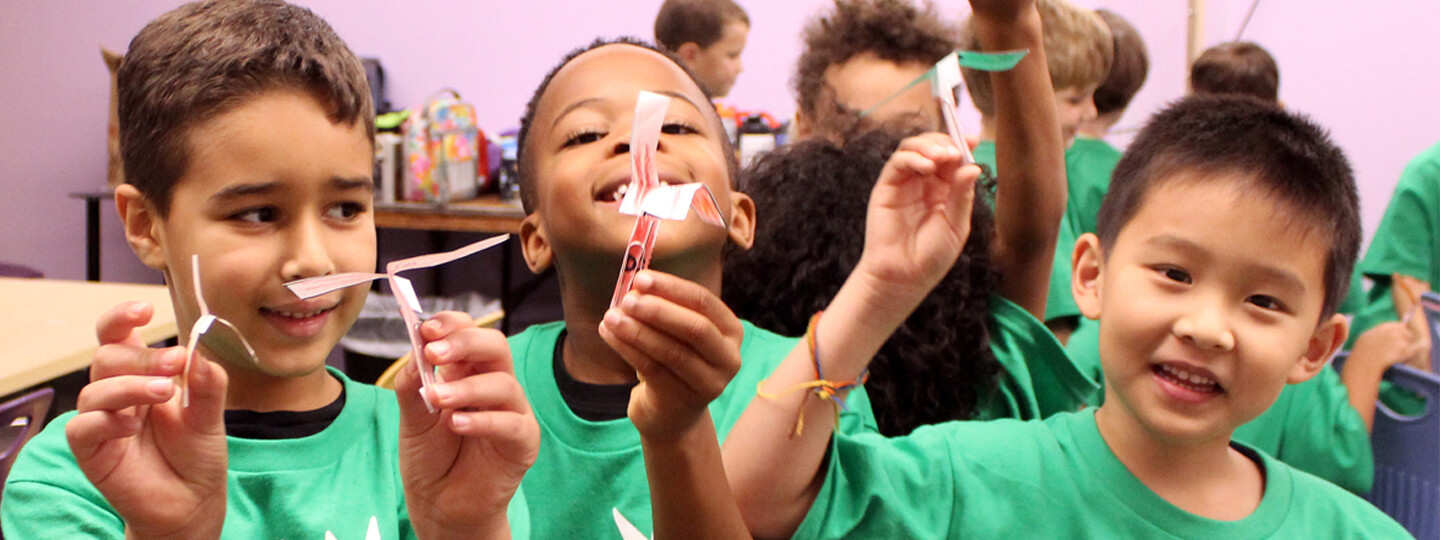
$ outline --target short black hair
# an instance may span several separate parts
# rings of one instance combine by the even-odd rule
[[[810,315],[826,307],[857,264],[862,253],[869,196],[880,173],[902,138],[900,132],[873,130],[847,138],[843,146],[822,138],[800,141],[771,151],[746,170],[743,187],[755,202],[758,219],[754,247],[730,255],[723,272],[722,297],[737,315],[780,334],[803,335]],[[1001,368],[989,346],[990,296],[999,278],[988,252],[994,230],[992,212],[981,196],[976,197],[968,240],[957,262],[878,352],[870,366],[870,377],[866,386],[881,433],[890,436],[904,435],[919,426],[951,420],[973,419],[978,404],[994,392]]]
[[[668,59],[683,71],[696,85],[704,95],[708,103],[713,97],[677,56],[640,39],[629,37],[622,37],[613,39],[599,38],[587,45],[570,51],[548,72],[527,103],[517,137],[517,161],[519,177],[519,190],[523,209],[527,215],[535,209],[535,195],[532,180],[534,173],[534,166],[527,158],[528,139],[538,104],[555,76],[564,66],[583,54],[605,46],[621,44],[643,48],[657,53]],[[733,187],[738,176],[738,159],[729,138],[722,134],[721,139],[729,175]],[[718,114],[711,108],[706,115],[719,126]]]
[[[703,49],[709,47],[722,38],[724,26],[729,22],[738,21],[749,25],[750,21],[744,9],[731,0],[666,0],[658,11],[654,24],[654,31],[656,43],[669,50],[676,51],[685,43],[694,43]]]
[[[1149,192],[1184,173],[1196,173],[1188,177],[1240,177],[1251,188],[1272,198],[1291,215],[1304,219],[1330,241],[1324,274],[1325,294],[1322,316],[1333,315],[1347,292],[1361,237],[1357,193],[1353,172],[1342,150],[1333,142],[1325,130],[1304,116],[1288,112],[1274,103],[1242,95],[1195,95],[1176,101],[1150,119],[1115,168],[1109,191],[1099,210],[1097,230],[1102,246],[1109,250],[1123,228],[1140,210]]]
[[[932,64],[958,47],[958,29],[944,20],[928,2],[918,7],[908,0],[835,0],[832,10],[818,15],[805,26],[803,37],[804,47],[791,82],[797,101],[798,109],[816,123],[822,132],[847,131],[859,122],[851,110],[847,115],[847,106],[869,106],[874,104],[835,104],[834,90],[826,84],[825,73],[830,67],[844,63],[861,54],[870,53],[883,60],[896,63]]]
[[[1273,56],[1261,46],[1252,42],[1227,42],[1212,47],[1203,52],[1191,68],[1190,81],[1192,90],[1198,94],[1243,94],[1270,101],[1278,100],[1279,75],[1278,66]]]

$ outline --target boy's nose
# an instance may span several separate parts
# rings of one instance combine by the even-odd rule
[[[629,154],[630,147],[629,140],[627,139],[624,141],[616,143],[612,150],[615,155],[625,154]]]
[[[1173,330],[1174,334],[1181,339],[1190,341],[1201,349],[1226,351],[1233,350],[1235,343],[1235,338],[1228,326],[1220,309],[1214,308],[1200,309],[1181,317],[1174,323]]]
[[[296,224],[290,235],[288,251],[282,271],[287,280],[294,280],[331,274],[335,271],[334,262],[325,243],[323,225],[316,219]]]

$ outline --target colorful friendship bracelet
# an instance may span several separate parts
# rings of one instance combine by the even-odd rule
[[[812,316],[808,324],[804,338],[813,361],[817,376],[816,380],[794,385],[778,393],[767,393],[762,389],[768,379],[760,381],[756,388],[757,395],[770,400],[778,400],[781,396],[797,391],[808,391],[823,400],[832,401],[836,411],[836,422],[838,426],[840,412],[849,410],[845,402],[838,394],[860,386],[868,380],[868,367],[854,380],[846,382],[836,382],[825,379],[821,365],[816,334],[819,320],[823,309]],[[803,432],[804,420],[804,408],[803,405],[797,416],[796,424],[791,436],[792,438],[800,436]]]

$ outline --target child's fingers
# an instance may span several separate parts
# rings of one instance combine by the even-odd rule
[[[137,435],[141,428],[141,421],[134,417],[119,415],[112,411],[96,410],[78,414],[65,425],[66,436],[72,452],[83,468],[99,451],[102,445],[113,440]]]
[[[474,320],[468,314],[454,311],[445,311],[436,314],[422,324],[420,329],[421,337],[427,342],[439,339],[458,331],[474,328]]]
[[[647,354],[668,365],[675,362],[687,362],[690,355],[698,355],[700,361],[714,369],[719,369],[731,375],[739,368],[739,344],[744,334],[736,318],[736,329],[728,336],[711,319],[661,297],[632,292],[623,297],[618,315],[624,315],[612,322],[625,325],[627,317],[638,323],[636,336],[644,340],[633,343]],[[688,378],[683,369],[677,366],[681,376]],[[607,314],[606,323],[612,324],[611,317]],[[652,332],[656,335],[652,338],[647,335]]]
[[[619,310],[611,309],[606,315],[601,330],[601,336],[625,358],[645,380],[666,376],[666,372],[677,379],[691,391],[698,395],[712,398],[722,392],[734,372],[724,361],[718,361],[714,364],[687,344],[654,329]]]
[[[395,382],[395,392],[401,414],[401,438],[416,436],[432,430],[441,419],[441,415],[430,411],[421,395],[421,382],[414,362],[410,361],[405,364],[396,375]]]
[[[431,403],[440,408],[454,410],[527,412],[530,408],[518,381],[512,374],[500,372],[492,372],[474,375],[435,385],[430,388],[432,395]]]
[[[189,373],[189,406],[185,409],[184,419],[191,429],[201,433],[212,433],[218,430],[222,432],[224,428],[223,419],[228,381],[228,375],[220,365],[204,358],[197,358]]]
[[[101,345],[114,344],[125,344],[138,347],[147,346],[133,330],[149,323],[153,315],[153,306],[147,302],[139,301],[123,302],[103,313],[96,323],[96,332],[98,341]]]
[[[493,329],[469,327],[449,334],[443,337],[425,344],[423,351],[428,361],[442,369],[442,377],[448,380],[452,377],[462,377],[467,374],[491,371],[500,371],[513,372],[513,364],[508,343],[503,333]]]
[[[704,321],[691,321],[702,327],[696,329],[708,334],[710,329],[716,330],[721,335],[738,341],[743,338],[743,327],[739,319],[719,297],[708,289],[693,282],[673,275],[646,269],[636,275],[634,285],[637,292],[662,298],[703,317]],[[685,335],[682,329],[676,336],[685,339],[703,337]]]
[[[960,158],[962,154],[947,134],[939,133],[927,133],[904,139],[896,149],[896,153],[905,152],[913,152],[935,161],[945,161]]]
[[[129,407],[164,403],[172,397],[176,390],[174,382],[170,378],[132,375],[121,375],[93,382],[83,387],[77,399],[77,409],[82,412],[97,411],[118,411]]]
[[[96,350],[89,372],[91,382],[120,375],[176,376],[183,372],[185,357],[185,350],[179,346],[161,349],[153,349],[146,347],[137,347],[127,344],[111,344],[102,346]]]
[[[538,424],[532,415],[527,412],[498,411],[456,412],[450,416],[450,428],[458,435],[485,439],[499,448],[503,454],[523,462],[528,466],[535,458],[538,450],[539,438]]]

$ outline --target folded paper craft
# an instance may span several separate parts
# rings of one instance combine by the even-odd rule
[[[486,239],[449,252],[425,255],[393,261],[387,264],[385,273],[345,273],[308,278],[284,284],[300,299],[313,298],[333,291],[379,279],[387,279],[394,293],[412,345],[411,357],[418,369],[422,383],[422,396],[430,410],[435,411],[424,390],[435,384],[437,377],[433,366],[424,359],[419,332],[420,320],[419,315],[423,311],[411,282],[398,274],[404,271],[441,265],[474,254],[502,243],[510,237],[506,234]]]
[[[661,220],[684,221],[692,208],[700,219],[707,223],[724,228],[725,219],[714,196],[705,185],[697,183],[688,183],[676,185],[661,185],[655,163],[655,157],[670,98],[642,90],[638,96],[632,127],[630,149],[632,177],[620,204],[620,213],[636,216],[636,222],[630,238],[610,306],[616,306],[632,286],[635,274],[648,267],[655,244]]]
[[[200,316],[191,327],[186,344],[186,361],[183,368],[181,382],[182,406],[188,407],[190,399],[189,386],[189,372],[199,347],[203,345],[213,358],[235,364],[258,364],[259,361],[253,348],[243,336],[235,325],[210,313],[202,291],[198,255],[191,255],[192,279],[195,300],[198,305]]]
[[[974,163],[974,158],[964,138],[964,134],[955,112],[957,105],[955,97],[963,83],[961,66],[982,71],[1008,71],[1028,54],[1028,50],[1009,51],[988,53],[958,50],[943,57],[930,69],[895,92],[860,113],[861,118],[868,115],[922,82],[930,82],[932,94],[938,102],[946,130],[962,153],[966,163]]]

